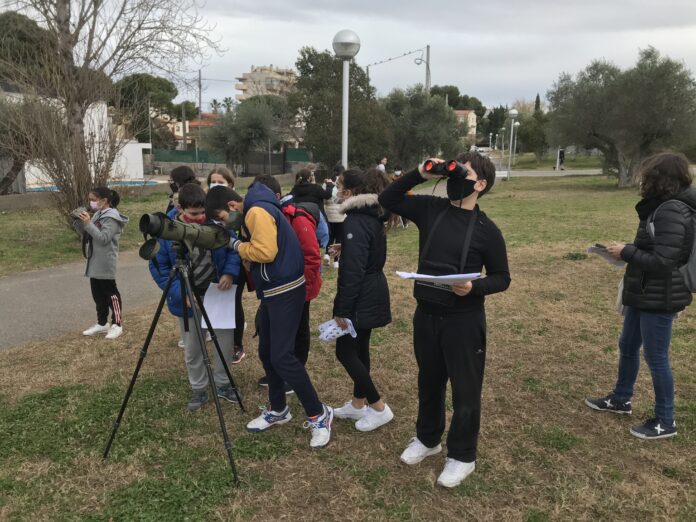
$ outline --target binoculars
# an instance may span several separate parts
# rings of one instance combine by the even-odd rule
[[[467,171],[463,165],[455,160],[450,160],[443,163],[436,163],[431,160],[424,161],[423,167],[424,171],[433,174],[441,174],[445,176],[449,176],[466,175]]]

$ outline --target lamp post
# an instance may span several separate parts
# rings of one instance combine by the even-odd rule
[[[491,150],[492,150],[493,146],[492,148],[492,140],[493,134],[491,133],[489,133],[489,145],[488,145]]]
[[[513,167],[516,163],[516,151],[517,139],[519,130],[520,122],[518,121],[514,123],[514,143],[512,151],[513,157],[513,162],[512,160]]]
[[[506,129],[504,125],[501,131],[501,168],[504,161],[505,151],[505,135]]]
[[[495,136],[494,149],[497,149],[498,145],[498,135],[496,132]]]
[[[515,109],[511,109],[509,112],[509,116],[511,120],[510,145],[508,153],[508,168],[507,173],[506,180],[509,180],[512,166],[512,155],[513,139],[515,124],[515,120],[518,115],[518,111]]]
[[[358,52],[360,48],[360,40],[357,34],[350,30],[342,30],[337,33],[333,40],[333,48],[337,57],[343,60],[343,84],[342,95],[343,99],[342,106],[342,150],[341,161],[344,168],[348,169],[348,131],[349,109],[349,81],[350,61]]]

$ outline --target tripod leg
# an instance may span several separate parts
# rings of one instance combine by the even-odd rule
[[[201,320],[198,308],[192,304],[196,302],[194,295],[188,272],[188,266],[181,270],[186,293],[192,306],[190,307],[192,311],[193,315],[192,319],[196,334],[198,338],[207,372],[214,402],[219,421],[225,447],[232,472],[235,484],[239,484],[239,480],[236,467],[232,453],[231,443],[227,432],[220,402],[218,397],[211,363],[206,346],[205,338],[202,331],[201,324]]]
[[[123,417],[128,402],[143,363],[147,353],[148,348],[152,338],[172,284],[178,270],[174,269],[170,274],[164,289],[155,314],[152,321],[146,338],[143,347],[140,352],[139,358],[128,388],[122,402],[120,410],[116,419],[113,425],[111,434],[103,454],[103,459],[106,460],[115,437]]]
[[[224,357],[216,335],[204,306],[203,301],[199,295],[194,292],[197,304],[209,331],[219,357],[222,362],[229,381],[236,396],[240,407],[243,412],[246,412],[242,402],[242,400],[230,370]]]

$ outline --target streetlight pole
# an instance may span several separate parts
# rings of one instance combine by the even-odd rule
[[[512,160],[513,167],[516,163],[516,155],[517,139],[519,130],[520,122],[518,121],[514,123],[514,143],[512,151],[513,155],[513,162]]]
[[[353,59],[360,49],[360,40],[357,34],[350,30],[342,30],[337,33],[333,40],[333,48],[337,57],[343,60],[342,117],[342,147],[341,162],[344,168],[348,169],[348,133],[349,111],[349,96],[350,60]]]
[[[518,111],[516,109],[512,109],[508,112],[511,119],[510,147],[508,153],[508,168],[507,173],[506,180],[509,180],[512,166],[512,154],[513,140],[515,121],[518,115]]]
[[[492,144],[492,140],[493,134],[491,133],[489,133],[489,147],[491,150],[493,149]]]
[[[505,159],[505,137],[506,129],[504,125],[501,131],[501,169],[503,163]]]

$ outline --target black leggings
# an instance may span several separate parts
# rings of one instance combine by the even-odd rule
[[[90,283],[92,295],[96,305],[98,324],[106,326],[110,308],[112,311],[112,323],[120,326],[122,322],[121,310],[122,302],[120,294],[116,286],[115,280],[101,279],[90,278]]]
[[[243,347],[243,339],[245,328],[244,324],[245,322],[245,316],[242,301],[243,303],[243,296],[246,285],[246,273],[243,267],[240,267],[240,271],[236,283],[237,284],[235,298],[235,322],[236,326],[234,332],[234,346],[241,348]]]
[[[309,310],[310,306],[310,302],[306,301],[304,304],[303,311],[300,321],[295,341],[295,354],[304,367],[307,363],[310,347],[310,342],[311,338],[309,321],[310,319],[310,314]]]
[[[380,400],[380,396],[374,384],[370,375],[370,363],[369,346],[371,333],[371,329],[364,329],[362,330],[357,330],[357,337],[353,338],[350,334],[343,335],[336,340],[336,355],[338,360],[344,367],[354,383],[354,387],[353,396],[358,399],[367,399],[368,404],[374,404]]]

